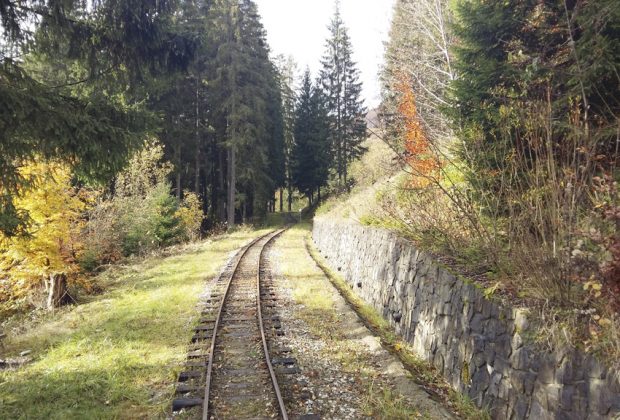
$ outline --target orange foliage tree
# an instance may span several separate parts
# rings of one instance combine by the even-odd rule
[[[431,149],[431,145],[427,137],[421,124],[416,105],[416,98],[409,78],[401,76],[396,87],[399,94],[398,111],[401,117],[405,151],[405,159],[407,163],[411,168],[413,172],[412,186],[415,188],[422,188],[428,186],[432,179],[436,179],[441,167],[440,161],[436,156]]]

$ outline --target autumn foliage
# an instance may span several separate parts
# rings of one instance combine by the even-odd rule
[[[76,290],[90,292],[94,284],[89,271],[132,255],[141,255],[165,246],[198,239],[203,218],[202,204],[198,196],[189,192],[180,200],[173,196],[168,178],[173,166],[163,161],[163,146],[153,139],[131,158],[127,167],[116,176],[113,190],[84,186],[78,182],[69,166],[60,162],[37,159],[20,166],[20,176],[31,181],[28,185],[24,185],[12,199],[25,213],[28,223],[28,230],[24,235],[0,236],[0,317],[23,309],[42,304],[42,288],[51,277],[64,276],[73,294]]]
[[[401,76],[396,88],[400,96],[398,103],[398,111],[400,115],[402,123],[402,132],[404,140],[405,156],[407,162],[413,172],[412,186],[415,188],[422,188],[428,186],[431,179],[436,179],[441,166],[440,162],[431,149],[431,145],[427,136],[426,136],[418,114],[416,103],[416,98],[410,81],[406,76]]]
[[[18,207],[28,212],[30,231],[28,235],[0,238],[0,301],[22,296],[49,276],[60,273],[75,277],[78,272],[77,258],[81,250],[80,233],[84,223],[83,213],[91,199],[89,191],[74,187],[71,183],[72,173],[66,165],[51,162],[45,163],[36,161],[25,165],[20,169],[21,175],[36,180],[36,186],[32,188],[24,188],[15,200]]]

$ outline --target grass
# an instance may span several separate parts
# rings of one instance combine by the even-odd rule
[[[311,243],[309,239],[309,232],[305,237],[306,246],[313,259],[348,303],[360,317],[371,331],[381,339],[383,345],[399,358],[405,366],[425,388],[441,397],[447,405],[453,409],[461,418],[470,419],[490,419],[489,413],[476,407],[470,399],[452,389],[438,372],[428,363],[422,360],[413,350],[409,344],[396,335],[386,320],[373,308],[354,293],[342,277],[332,270]]]
[[[359,160],[355,161],[349,165],[349,177],[356,183],[350,193],[333,194],[318,207],[316,215],[321,216],[329,213],[329,217],[333,217],[358,220],[376,212],[378,205],[377,196],[397,178],[401,168],[395,161],[396,155],[383,141],[375,137],[370,137],[362,144],[369,149]]]
[[[185,355],[191,332],[190,328],[198,316],[196,305],[207,280],[218,273],[230,252],[265,231],[240,230],[232,234],[186,247],[179,254],[163,258],[151,258],[125,266],[110,269],[96,279],[104,289],[103,293],[82,304],[65,309],[22,327],[18,334],[10,334],[4,344],[6,354],[16,354],[28,348],[34,361],[16,370],[0,371],[0,418],[96,419],[101,418],[165,418],[174,392],[173,385]]]
[[[340,326],[340,316],[336,311],[332,288],[324,273],[315,265],[310,257],[304,243],[310,232],[310,223],[303,223],[288,230],[279,241],[279,248],[283,251],[279,263],[281,272],[290,282],[295,300],[302,305],[299,310],[300,316],[309,327],[311,332],[326,342],[325,357],[336,358],[344,372],[361,377],[362,381],[368,384],[363,396],[365,415],[375,418],[422,418],[426,416],[417,409],[404,402],[403,398],[382,386],[375,384],[377,374],[365,349],[360,348],[360,344],[355,339],[349,339]]]

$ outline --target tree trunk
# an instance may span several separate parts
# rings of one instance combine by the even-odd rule
[[[318,190],[317,202],[320,203],[321,199],[321,188],[319,185]]]
[[[199,121],[199,79],[200,78],[196,77],[196,89],[195,124],[195,136],[196,146],[195,155],[195,180],[194,191],[197,196],[200,196],[200,134],[199,130],[200,126]]]
[[[48,293],[47,304],[47,309],[50,310],[60,307],[62,305],[69,303],[71,299],[67,292],[67,281],[66,276],[63,272],[59,274],[51,274],[47,282],[47,289]]]
[[[176,172],[175,177],[176,191],[175,191],[177,199],[180,200],[181,198],[181,146],[179,143],[175,149]]]
[[[220,149],[218,152],[219,164],[219,168],[217,171],[218,188],[216,190],[214,187],[214,201],[216,198],[217,202],[216,215],[218,222],[223,222],[226,218],[225,204],[226,200],[224,199],[225,185],[224,174],[225,162],[224,155],[224,151]]]
[[[280,188],[279,193],[279,210],[281,214],[283,211],[283,188]]]
[[[235,157],[236,159],[234,147],[231,146],[228,152],[229,158],[227,167],[228,187],[227,216],[228,228],[234,227],[235,223],[235,208],[236,178]]]
[[[292,188],[289,184],[288,189],[288,212],[292,212]]]

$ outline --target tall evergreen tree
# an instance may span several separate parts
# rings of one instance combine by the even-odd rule
[[[359,157],[365,150],[361,144],[366,137],[366,124],[365,120],[366,110],[361,99],[361,84],[359,80],[359,72],[352,58],[352,48],[347,29],[341,17],[338,2],[335,12],[328,28],[330,35],[326,42],[326,50],[322,60],[321,81],[328,100],[328,106],[331,123],[331,132],[332,152],[335,156],[334,163],[339,185],[344,185],[348,190],[347,173],[347,167],[349,163]]]
[[[288,194],[288,212],[292,210],[293,188],[291,167],[292,163],[292,151],[294,143],[295,103],[296,105],[295,83],[296,64],[291,56],[287,58],[279,55],[277,64],[280,77],[280,92],[282,102],[285,166],[285,184]],[[281,189],[280,194],[280,211],[283,211],[283,195]]]
[[[310,203],[312,204],[314,191],[320,191],[321,186],[325,185],[328,179],[329,157],[329,128],[327,116],[326,100],[319,86],[313,86],[308,69],[304,74],[301,88],[298,97],[298,102],[296,106],[294,136],[295,140],[292,152],[292,180],[294,185],[300,192],[308,197]]]
[[[215,157],[218,163],[217,190],[226,192],[226,219],[229,226],[233,225],[238,217],[245,218],[263,214],[278,187],[283,183],[283,128],[277,71],[269,59],[265,35],[255,4],[249,0],[219,0],[213,4],[210,16],[212,55],[207,76],[209,80],[208,95],[212,104],[209,122],[213,128]],[[217,213],[221,215],[223,208],[218,205]],[[219,200],[216,193],[214,199]]]
[[[130,88],[137,86],[150,74],[183,68],[193,49],[192,43],[170,30],[170,21],[175,9],[171,1],[147,2],[136,0],[90,2],[68,2],[49,0],[40,2],[1,2],[0,7],[1,30],[0,37],[0,125],[2,152],[0,156],[0,232],[10,236],[26,230],[27,215],[13,205],[13,199],[25,186],[35,184],[36,180],[25,177],[18,169],[35,158],[60,159],[72,164],[77,173],[88,178],[107,179],[123,165],[130,149],[139,144],[148,121],[137,105],[142,98],[136,98]]]

